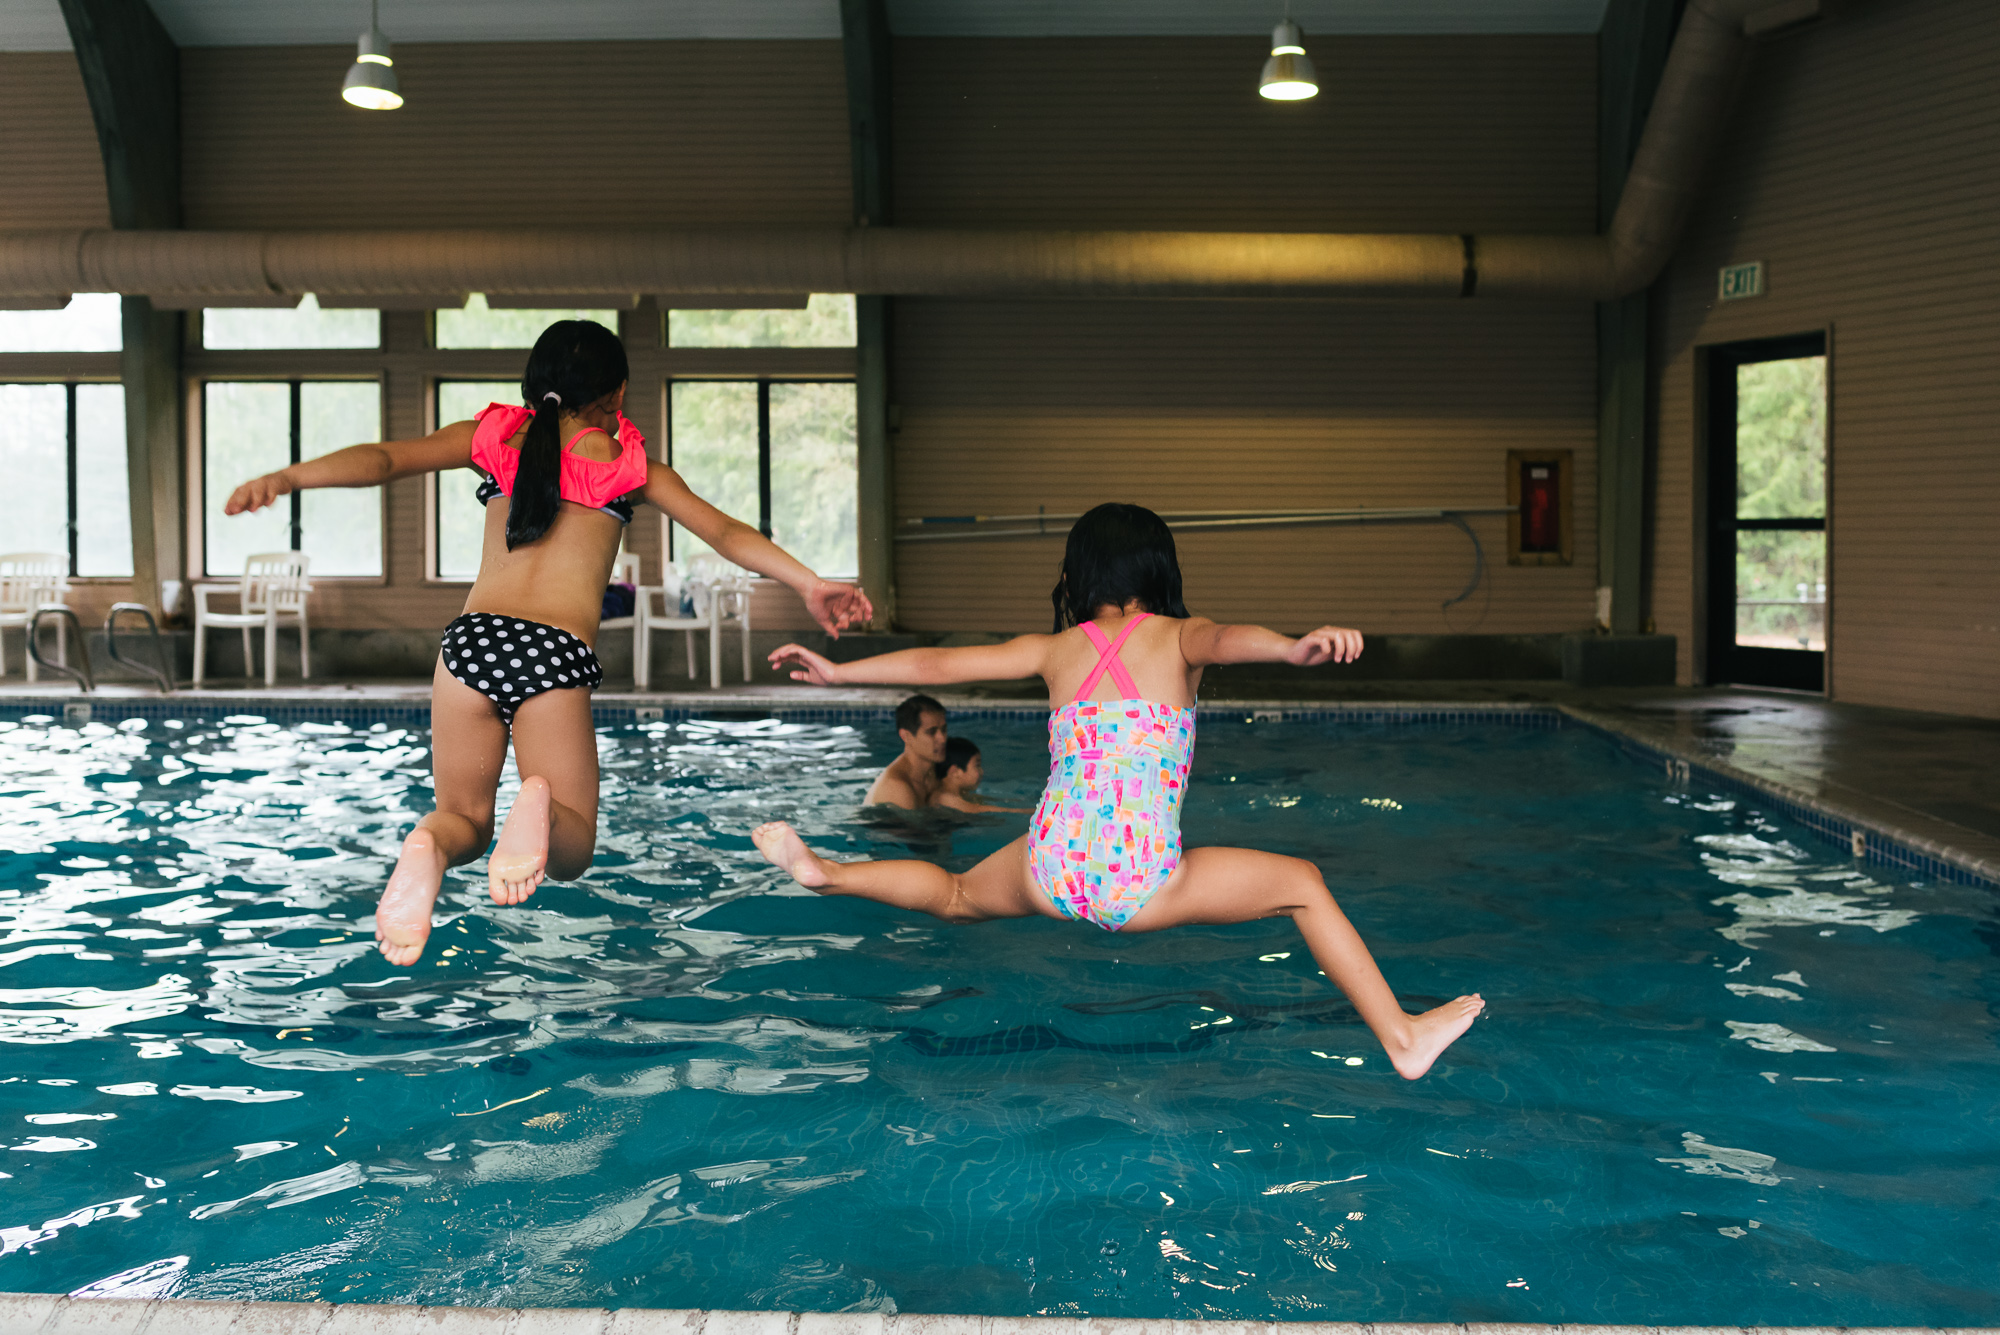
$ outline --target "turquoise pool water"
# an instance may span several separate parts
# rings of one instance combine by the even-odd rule
[[[1203,722],[1186,822],[1190,842],[1243,842],[1314,858],[1411,1005],[1481,989],[1491,1009],[1423,1082],[1402,1082],[1282,921],[1125,938],[1043,919],[965,927],[791,889],[754,856],[747,830],[782,815],[836,853],[933,856],[963,867],[1015,835],[1024,819],[861,825],[852,805],[894,745],[890,728],[757,720],[604,729],[605,835],[591,876],[505,911],[488,902],[477,864],[450,880],[430,954],[398,970],[373,953],[368,915],[401,835],[428,802],[425,731],[236,718],[68,727],[42,719],[0,725],[0,1289],[358,1301],[1326,1319],[1982,1326],[2000,1319],[1996,912],[1990,892],[1863,868],[1802,829],[1666,776],[1584,728]],[[1039,723],[956,720],[985,749],[990,793],[1030,803],[1046,765]]]

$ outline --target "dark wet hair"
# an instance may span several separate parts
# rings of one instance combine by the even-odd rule
[[[1135,598],[1146,612],[1185,619],[1189,614],[1182,601],[1182,577],[1171,532],[1158,515],[1143,506],[1105,502],[1082,516],[1069,531],[1060,577],[1051,594],[1055,633],[1092,619],[1100,605],[1122,606]]]
[[[915,732],[919,730],[923,713],[935,713],[945,717],[947,711],[942,704],[930,696],[920,693],[911,696],[898,705],[895,712],[895,724],[899,731]]]
[[[509,550],[539,540],[553,523],[560,504],[560,413],[566,408],[573,414],[617,391],[628,379],[628,361],[622,342],[609,328],[588,320],[561,320],[544,329],[530,353],[522,382],[523,402],[536,413],[524,437],[508,514],[506,537]]]
[[[980,754],[978,746],[967,738],[952,737],[947,740],[944,759],[935,765],[935,771],[938,778],[943,779],[951,769],[962,769],[968,767],[974,758]]]

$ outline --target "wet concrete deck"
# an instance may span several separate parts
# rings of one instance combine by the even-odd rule
[[[1487,1324],[1198,1321],[1085,1318],[1019,1318],[905,1314],[754,1311],[458,1308],[363,1304],[224,1302],[167,1300],[69,1299],[54,1295],[0,1294],[0,1335],[264,1335],[583,1335],[1788,1335],[1834,1335],[1818,1328],[1769,1328]],[[1851,1330],[1847,1335],[1929,1335],[1918,1327]]]

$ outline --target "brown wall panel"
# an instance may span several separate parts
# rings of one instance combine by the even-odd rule
[[[1577,561],[1572,567],[1506,567],[1504,517],[1473,520],[1489,555],[1489,578],[1471,600],[1445,611],[1472,571],[1471,543],[1448,525],[1189,534],[1183,544],[1190,605],[1201,612],[1297,629],[1334,618],[1377,631],[1565,631],[1589,626],[1595,580],[1594,344],[1589,306],[1431,302],[1221,303],[899,301],[894,304],[897,515],[1083,510],[1108,498],[1179,507],[1503,505],[1506,450],[1555,447],[1577,452]],[[1595,222],[1595,40],[1588,37],[1315,38],[1323,94],[1306,104],[1270,104],[1254,94],[1265,50],[1254,38],[910,39],[897,41],[896,220],[904,224],[1298,230],[1587,231]],[[897,561],[899,621],[923,629],[1043,630],[1059,540],[900,544]]]
[[[900,301],[895,348],[902,427],[895,438],[898,518],[975,513],[1073,513],[1105,500],[1129,500],[1164,510],[1193,508],[1502,506],[1507,450],[1556,448],[1576,451],[1576,563],[1568,567],[1507,567],[1504,515],[1472,520],[1488,555],[1487,580],[1473,598],[1448,611],[1439,605],[1463,589],[1473,569],[1472,544],[1449,525],[1190,533],[1183,546],[1190,605],[1209,615],[1299,629],[1336,619],[1377,631],[1557,632],[1588,627],[1595,581],[1594,386],[1591,309],[1577,304],[1390,303],[1080,303]],[[914,629],[1042,629],[1059,541],[903,542],[897,556],[899,620]]]
[[[1589,231],[1595,224],[1596,39],[1586,36],[1349,37],[1312,39],[1323,92],[1305,103],[1274,103],[1255,95],[1266,45],[1257,38],[903,39],[896,42],[896,220],[905,224],[1313,231]]]
[[[620,43],[421,44],[398,47],[396,68],[407,104],[391,114],[347,107],[337,96],[352,47],[191,48],[182,53],[186,224],[210,228],[537,226],[631,226],[713,223],[845,223],[851,214],[844,71],[838,41],[667,41]]]
[[[110,226],[104,172],[92,116],[75,56],[68,52],[0,53],[0,184],[0,228],[36,229]]]
[[[1845,6],[1825,24],[1763,46],[1721,162],[1682,253],[1661,285],[1657,527],[1652,603],[1660,628],[1681,635],[1683,680],[1699,671],[1690,647],[1700,613],[1697,365],[1703,345],[1829,328],[1832,332],[1829,680],[1840,700],[2000,717],[2000,492],[2000,292],[2000,94],[1990,73],[2000,54],[2000,10],[1976,0],[1913,0],[1897,6]],[[1713,300],[1719,265],[1756,259],[1766,261],[1768,296],[1720,305]]]

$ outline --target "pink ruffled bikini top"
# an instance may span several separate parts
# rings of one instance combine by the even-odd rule
[[[618,420],[619,456],[604,462],[574,455],[573,445],[593,428],[585,428],[564,445],[560,458],[560,495],[563,500],[596,509],[629,523],[634,509],[626,497],[644,486],[648,472],[648,460],[643,433],[620,413]],[[511,496],[519,465],[519,452],[506,444],[535,413],[529,407],[494,403],[474,416],[478,423],[471,448],[471,462],[486,473],[488,480],[479,490],[478,498],[482,503],[499,496]]]

